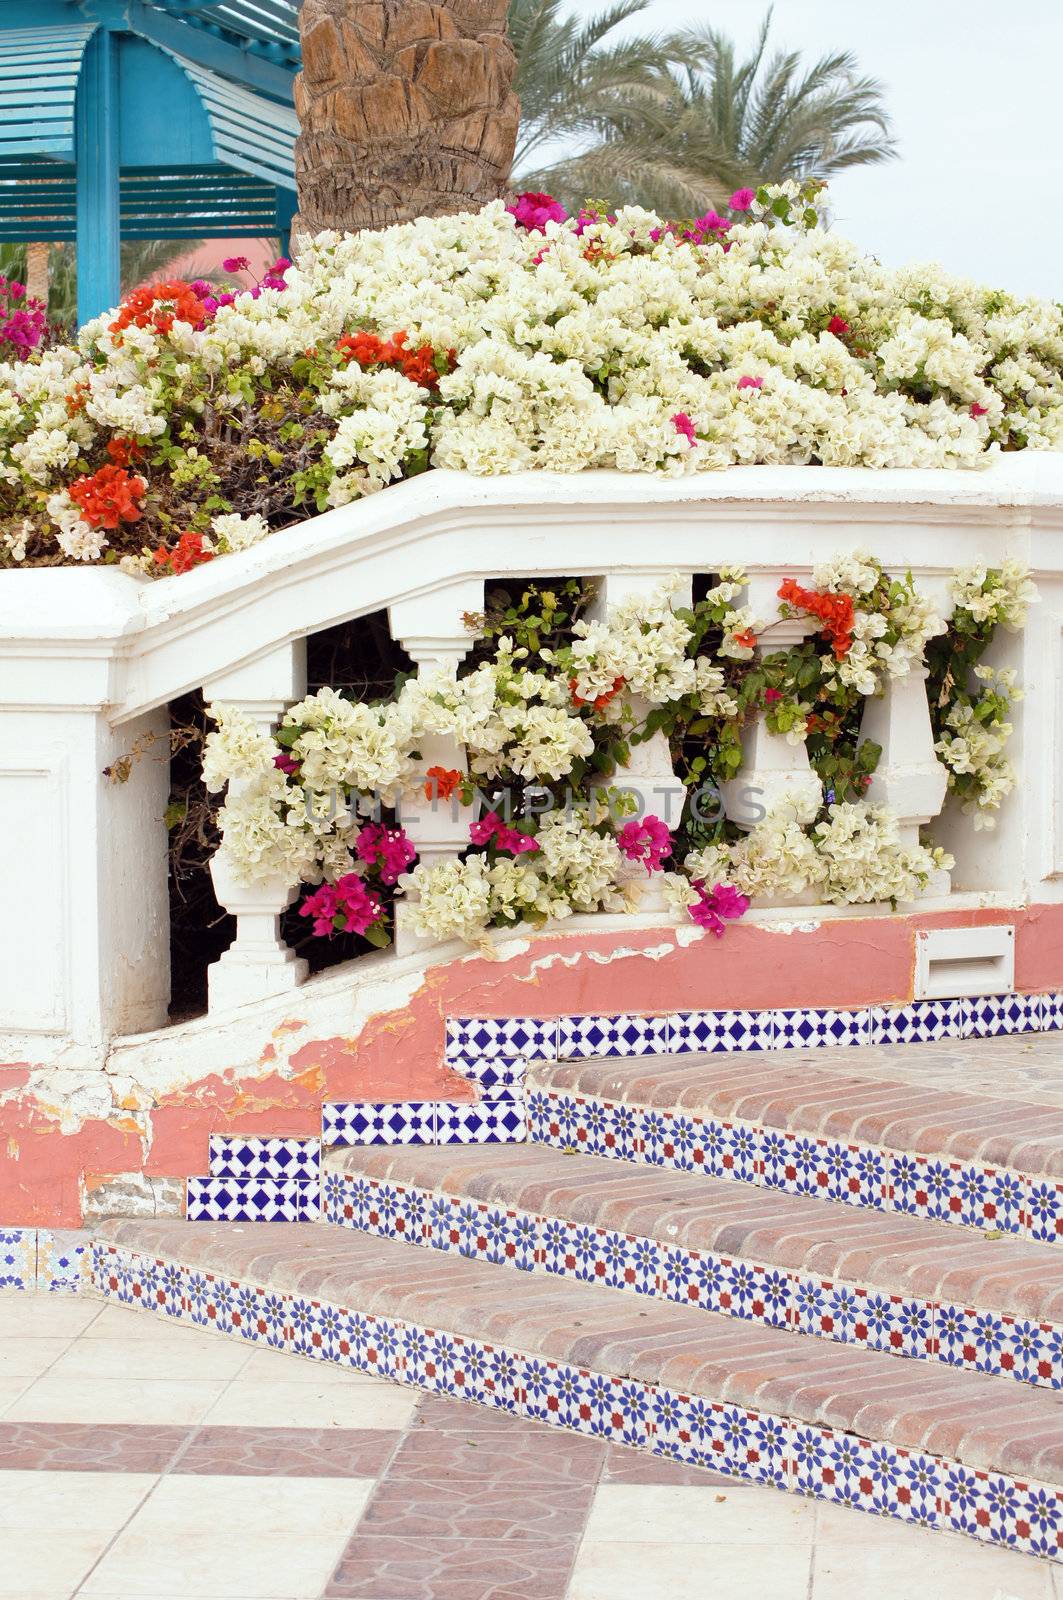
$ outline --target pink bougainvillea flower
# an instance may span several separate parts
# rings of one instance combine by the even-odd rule
[[[755,190],[748,188],[740,188],[731,195],[729,205],[732,210],[745,211],[750,208],[755,198]]]
[[[381,902],[370,892],[359,874],[350,873],[338,879],[334,884],[325,883],[305,899],[299,910],[299,915],[313,918],[312,933],[318,937],[330,937],[336,932],[349,932],[361,935],[381,916]]]
[[[697,437],[694,422],[686,412],[677,412],[670,419],[675,429],[676,433],[681,435],[687,439],[688,445],[692,448],[697,444]]]
[[[987,414],[988,408],[975,401],[970,407],[970,415],[975,418],[983,416]]]
[[[416,851],[407,834],[400,828],[389,828],[379,823],[367,823],[360,830],[354,843],[355,854],[366,864],[379,866],[381,884],[392,885],[416,858]]]
[[[515,855],[539,851],[539,845],[535,839],[503,823],[496,812],[490,811],[478,820],[471,823],[469,830],[471,844],[484,847],[493,841],[497,851]]]
[[[518,195],[515,201],[505,209],[513,216],[518,226],[529,231],[544,231],[547,223],[551,221],[562,222],[566,220],[568,214],[563,206],[548,193],[528,191]]]
[[[780,690],[769,687],[764,690],[764,699],[767,704],[772,705],[782,700],[783,696]]]
[[[718,883],[710,890],[704,880],[693,880],[692,886],[698,895],[698,901],[689,908],[691,919],[697,924],[721,938],[725,930],[725,920],[736,920],[744,915],[749,906],[749,899],[731,886]]]
[[[764,381],[762,377],[747,375],[742,375],[737,382],[737,388],[740,390],[758,390],[762,388]]]
[[[836,336],[841,337],[849,331],[849,323],[835,313],[831,318],[827,326],[827,331]]]
[[[628,859],[642,862],[648,874],[662,869],[664,861],[671,855],[673,846],[672,836],[666,824],[660,818],[649,814],[646,818],[630,820],[617,835],[617,845],[623,855]]]
[[[286,752],[282,752],[274,757],[274,767],[291,776],[300,770],[301,763]]]
[[[243,256],[233,256],[222,259],[222,267],[225,272],[232,273],[249,270],[249,261],[247,257]]]

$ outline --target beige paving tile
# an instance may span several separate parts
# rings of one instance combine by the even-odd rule
[[[33,1337],[24,1336],[0,1337],[0,1378],[35,1378],[50,1367],[71,1345],[71,1338],[66,1336],[56,1337]]]
[[[203,1418],[206,1424],[268,1427],[343,1428],[403,1428],[413,1421],[418,1396],[413,1391],[384,1383],[371,1387],[360,1384],[311,1383],[302,1382],[282,1383],[235,1379]]]
[[[66,1600],[156,1481],[155,1475],[0,1471],[0,1596],[29,1600]]]
[[[792,1548],[782,1544],[713,1544],[711,1553],[700,1551],[694,1557],[686,1544],[626,1541],[621,1543],[584,1541],[578,1554],[566,1600],[765,1600],[807,1600],[812,1549],[802,1541]],[[846,1600],[852,1600],[857,1591],[850,1590]]]
[[[89,1381],[82,1377],[61,1377],[48,1374],[30,1384],[2,1413],[4,1421],[123,1423],[186,1425],[201,1421],[225,1389],[225,1381],[127,1381],[117,1378],[100,1378]]]
[[[119,1338],[127,1342],[180,1342],[193,1345],[218,1342],[218,1335],[189,1323],[178,1321],[163,1314],[151,1314],[115,1303],[100,1304],[99,1316],[85,1331],[84,1337],[91,1339]]]
[[[7,1377],[0,1377],[0,1418],[6,1418],[10,1407],[19,1399],[36,1380],[31,1376]]]
[[[127,1341],[119,1336],[104,1338],[79,1338],[59,1357],[51,1371],[57,1376],[88,1379],[113,1378],[136,1381],[164,1378],[168,1381],[191,1379],[199,1380],[230,1379],[245,1370],[252,1351],[244,1341],[203,1335],[202,1339],[193,1341],[172,1339]]]
[[[74,1295],[33,1293],[18,1295],[0,1295],[0,1337],[73,1337],[85,1330],[101,1314],[101,1302]]]
[[[125,1600],[151,1595],[154,1600],[210,1600],[224,1596],[259,1596],[263,1600],[312,1600],[320,1594],[373,1489],[372,1480],[270,1479],[170,1477],[162,1480],[86,1582],[81,1593],[96,1600],[119,1594]]]
[[[775,1539],[810,1548],[815,1525],[815,1504],[762,1487],[743,1485],[725,1489],[710,1485],[669,1487],[616,1484],[597,1489],[584,1537],[587,1542],[684,1542],[688,1544],[761,1544]]]
[[[1015,1552],[978,1547],[966,1538],[904,1527],[894,1523],[877,1535],[861,1537],[858,1530],[848,1541],[838,1537],[817,1542],[811,1600],[852,1600],[853,1596],[888,1596],[890,1600],[997,1600],[1053,1600],[1052,1574],[1047,1564]]]
[[[311,1384],[323,1388],[335,1385],[346,1387],[393,1387],[385,1381],[349,1369],[266,1347],[258,1348],[251,1347],[250,1357],[240,1376],[241,1381],[272,1381],[290,1384]]]
[[[90,1529],[51,1529],[45,1539],[39,1528],[27,1526],[13,1529],[0,1529],[0,1542],[3,1558],[0,1562],[0,1595],[6,1600],[68,1600],[107,1546],[111,1535]]]

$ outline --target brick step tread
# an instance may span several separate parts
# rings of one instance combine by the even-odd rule
[[[237,1282],[472,1338],[520,1353],[750,1408],[961,1461],[967,1465],[1063,1485],[1063,1413],[1057,1395],[984,1376],[813,1339],[655,1300],[632,1299],[595,1286],[498,1269],[488,1264],[321,1224],[185,1225],[182,1221],[108,1219],[93,1229],[97,1236],[117,1246]]]
[[[865,1065],[871,1049],[605,1058],[530,1065],[527,1088],[564,1090],[640,1107],[687,1112],[919,1154],[971,1160],[1063,1181],[1063,1105],[1011,1096],[1004,1076],[998,1094],[971,1093],[891,1073],[889,1052],[882,1051],[882,1072]],[[1063,1084],[1063,1044],[1052,1038],[1049,1043]],[[937,1046],[905,1046],[907,1055]],[[994,1041],[957,1041],[963,1047]],[[865,1064],[854,1068],[853,1056],[864,1058]]]
[[[580,1224],[597,1226],[658,1241],[896,1293],[1047,1322],[1063,1323],[1063,1262],[1038,1244],[1009,1238],[987,1239],[983,1233],[901,1215],[835,1204],[827,1220],[820,1201],[704,1175],[628,1164],[596,1155],[569,1154],[541,1145],[463,1147],[368,1147],[339,1149],[325,1153],[324,1171],[359,1174]]]

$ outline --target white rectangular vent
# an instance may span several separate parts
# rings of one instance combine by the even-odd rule
[[[1014,925],[995,925],[975,928],[943,928],[917,931],[914,998],[942,998],[1006,993],[1014,990]]]

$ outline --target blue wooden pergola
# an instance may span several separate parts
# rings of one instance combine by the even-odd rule
[[[121,238],[216,238],[279,234],[285,242],[295,210],[293,79],[299,67],[298,0],[0,0],[0,241],[77,241],[79,323],[116,304],[120,296],[119,249]]]

